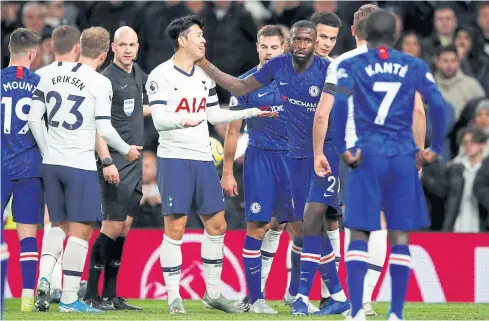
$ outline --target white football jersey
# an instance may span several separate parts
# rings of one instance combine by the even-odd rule
[[[172,58],[156,67],[149,75],[146,86],[150,106],[159,105],[151,108],[165,108],[167,112],[176,113],[187,119],[201,119],[205,120],[198,126],[164,131],[159,131],[159,144],[157,155],[162,158],[190,159],[190,160],[213,161],[210,143],[207,119],[207,111],[220,108],[214,81],[198,66],[194,66],[189,74],[174,65]]]
[[[48,118],[48,128],[46,140],[46,148],[44,152],[43,164],[59,165],[87,170],[96,170],[95,149],[96,125],[95,119],[110,119],[111,112],[112,88],[110,80],[90,67],[80,63],[54,62],[36,72],[41,76],[41,80],[37,88],[44,99]]]
[[[325,84],[337,85],[337,68],[340,63],[345,60],[361,54],[366,53],[368,49],[367,45],[364,45],[342,54],[332,61],[328,68],[327,75],[325,80]],[[349,98],[348,109],[348,115],[345,133],[345,139],[347,148],[350,148],[354,146],[358,138],[356,134],[356,130],[354,118],[354,111],[353,100]]]

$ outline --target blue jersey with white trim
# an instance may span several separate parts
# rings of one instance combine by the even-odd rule
[[[11,66],[1,70],[1,80],[2,84],[1,97],[2,167],[2,175],[7,174],[10,179],[19,179],[24,178],[39,177],[38,168],[41,161],[41,155],[36,142],[28,126],[27,120],[31,105],[33,95],[41,78],[35,73],[27,68],[18,66]]]
[[[302,158],[313,157],[312,130],[316,108],[318,104],[330,61],[314,55],[313,62],[309,68],[300,74],[297,73],[294,68],[291,54],[284,54],[270,60],[259,70],[253,74],[256,80],[265,85],[270,84],[273,80],[277,84],[284,106],[284,114],[287,124],[289,143],[290,156],[293,158]],[[331,137],[329,129],[325,141],[326,144]]]
[[[272,82],[267,86],[259,89],[254,92],[238,97],[232,95],[229,104],[231,109],[252,108],[258,108],[264,111],[275,111],[279,113],[278,118],[250,118],[245,120],[249,137],[248,146],[266,150],[281,151],[288,151],[288,138],[287,134],[286,121],[284,117],[284,112],[283,103],[276,82]],[[256,66],[238,78],[243,79],[257,71]]]
[[[362,154],[392,156],[415,151],[416,147],[412,133],[413,111],[415,92],[419,91],[428,102],[432,120],[436,123],[432,149],[439,154],[442,148],[445,116],[444,101],[437,87],[427,64],[420,59],[415,58],[396,50],[380,47],[371,49],[364,53],[343,61],[338,66],[335,104],[333,108],[335,119],[335,139],[338,152],[342,152],[346,149],[345,136],[346,117],[348,105],[353,106],[356,131],[358,138],[356,146],[362,149]]]

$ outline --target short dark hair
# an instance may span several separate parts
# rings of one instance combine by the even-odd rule
[[[451,44],[451,45],[444,46],[439,49],[438,52],[437,57],[438,57],[442,54],[447,52],[452,53],[454,53],[458,58],[458,53],[456,48],[455,45]]]
[[[381,9],[371,13],[367,18],[365,22],[366,40],[369,42],[381,42],[391,46],[395,43],[396,37],[396,19],[393,14]]]
[[[67,25],[62,25],[55,28],[52,34],[52,42],[55,54],[64,54],[68,53],[72,50],[75,45],[80,43],[80,38],[81,34],[79,30],[75,27]]]
[[[203,31],[204,25],[203,20],[197,15],[186,15],[188,16],[180,17],[175,19],[170,23],[166,29],[166,33],[170,40],[173,46],[175,51],[178,50],[179,46],[178,40],[179,36],[185,36],[188,29],[194,25],[199,26]]]
[[[12,55],[16,55],[24,53],[36,47],[40,44],[41,40],[39,34],[35,31],[31,29],[23,28],[18,28],[14,30],[10,36],[10,41],[9,43],[10,47],[10,51]]]
[[[481,2],[477,4],[477,8],[476,11],[478,15],[482,9],[488,7],[489,9],[489,1],[483,1],[485,2]]]
[[[379,8],[379,7],[373,4],[363,4],[354,14],[353,27],[354,27],[357,37],[362,40],[366,40],[365,22],[369,15],[375,11],[380,9]]]
[[[472,126],[467,127],[461,131],[459,137],[459,144],[462,143],[464,135],[467,134],[471,134],[473,142],[480,144],[482,144],[486,143],[488,138],[485,132],[480,128],[474,125],[470,125]]]
[[[302,28],[311,29],[315,31],[316,29],[316,27],[314,23],[310,21],[306,20],[300,20],[293,24],[290,29],[291,29],[292,32],[293,29]]]
[[[321,12],[316,12],[311,16],[310,21],[314,23],[317,27],[318,24],[322,24],[328,26],[336,28],[341,28],[342,24],[341,20],[335,13],[324,11],[319,11]]]
[[[265,37],[269,37],[278,36],[283,44],[285,36],[281,27],[277,25],[266,25],[262,27],[262,28],[258,30],[257,35],[257,42],[261,36]]]
[[[453,5],[448,2],[443,2],[443,1],[438,4],[434,11],[435,15],[436,13],[436,12],[444,10],[451,10],[456,16],[455,10]]]

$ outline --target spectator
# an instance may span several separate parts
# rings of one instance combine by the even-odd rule
[[[464,73],[475,77],[481,84],[486,92],[489,93],[489,55],[485,54],[483,46],[484,46],[482,36],[479,31],[469,25],[464,25],[457,28],[455,32],[455,38],[454,42],[458,53],[459,58],[461,61],[461,68]]]
[[[396,48],[409,55],[415,57],[422,58],[423,54],[422,53],[421,39],[419,35],[414,31],[407,31],[401,35],[397,42]]]
[[[2,47],[1,54],[2,55],[1,66],[3,68],[7,66],[10,58],[9,53],[8,47],[9,39],[8,41],[9,36],[16,28],[21,27],[21,25],[17,18],[20,7],[20,3],[9,1],[2,1],[1,8],[1,43]]]
[[[62,1],[57,0],[53,1],[49,1],[47,4],[47,12],[46,16],[45,23],[53,28],[53,29],[59,25],[63,25],[68,23],[67,19],[65,19],[64,14],[65,14],[64,7],[64,2]]]
[[[313,11],[311,7],[303,4],[301,1],[291,1],[277,0],[279,1],[274,1],[270,4],[272,11],[272,17],[268,23],[287,25],[285,26],[290,26],[294,23],[300,20],[307,20],[312,15]]]
[[[447,171],[446,182],[442,185],[446,186],[447,203],[446,204],[446,213],[443,228],[446,231],[463,232],[481,232],[482,230],[484,219],[487,215],[487,211],[481,205],[474,194],[474,183],[483,162],[483,151],[486,145],[487,137],[481,129],[474,127],[469,127],[461,135],[465,157],[459,162],[455,162],[449,165]]]
[[[287,41],[290,37],[290,31],[289,27],[288,27],[284,25],[279,25],[282,30],[282,31],[284,35],[285,42],[284,47],[284,53],[289,53],[290,51],[290,46],[288,45],[288,41]]]
[[[481,219],[481,231],[489,231],[489,219],[488,215],[489,209],[489,157],[486,157],[479,171],[478,172],[474,182],[474,194],[477,200],[482,207],[482,210],[479,206],[479,215]]]
[[[489,2],[484,2],[480,4],[479,5],[477,12],[477,22],[483,34],[484,38],[484,50],[487,55],[489,55]]]
[[[22,23],[23,27],[28,28],[35,30],[41,37],[43,33],[46,26],[45,21],[46,16],[47,12],[45,5],[35,2],[29,2],[24,5],[22,9]]]
[[[423,52],[428,56],[428,61],[431,65],[433,63],[433,59],[437,53],[440,48],[447,46],[453,43],[453,34],[455,29],[457,25],[457,19],[454,11],[452,7],[448,5],[442,4],[436,8],[434,15],[434,30],[431,35],[423,40],[422,44],[423,48]]]
[[[476,126],[483,130],[486,134],[487,135],[489,135],[489,99],[482,99],[478,104],[476,108],[475,121]]]
[[[455,118],[457,119],[468,101],[480,97],[484,97],[485,93],[482,87],[475,78],[465,75],[460,68],[460,61],[455,46],[451,45],[441,49],[436,61],[436,65],[435,80],[444,98],[453,105],[455,112]]]

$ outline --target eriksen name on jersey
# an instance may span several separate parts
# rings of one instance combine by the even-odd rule
[[[85,88],[85,84],[79,78],[72,76],[57,76],[52,78],[52,85],[55,85],[62,82],[65,83],[67,83],[72,85],[79,89],[80,91],[84,89]]]

